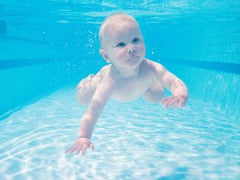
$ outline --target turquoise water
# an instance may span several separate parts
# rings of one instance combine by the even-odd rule
[[[240,179],[240,125],[239,121],[240,113],[240,39],[240,1],[236,0],[227,1],[207,0],[146,0],[139,2],[135,0],[124,1],[106,0],[99,1],[73,0],[50,0],[46,1],[18,0],[2,0],[0,4],[0,165],[0,179],[72,179],[146,179],[150,180],[161,179]],[[147,49],[147,57],[160,63],[183,80],[189,89],[189,104],[183,109],[162,109],[161,105],[150,104],[141,99],[128,103],[109,102],[98,122],[94,132],[93,139],[96,148],[95,152],[88,152],[85,157],[64,154],[64,152],[76,139],[81,117],[85,111],[85,107],[78,104],[75,98],[75,88],[78,82],[88,74],[97,72],[105,63],[98,53],[99,49],[98,30],[106,15],[116,11],[122,11],[134,16],[138,21],[143,33]]]
[[[94,132],[93,141],[95,145],[95,151],[90,151],[83,158],[75,155],[65,155],[64,151],[76,140],[80,119],[85,109],[76,102],[74,94],[75,88],[64,88],[32,104],[25,107],[0,123],[0,158],[1,164],[0,179],[12,179],[16,180],[27,179],[135,179],[143,180],[152,179],[239,179],[240,157],[239,153],[240,149],[239,141],[240,137],[239,123],[227,117],[217,109],[206,103],[191,99],[187,107],[183,109],[164,109],[158,105],[150,104],[141,99],[125,104],[112,101],[108,103],[105,111],[100,118]]]

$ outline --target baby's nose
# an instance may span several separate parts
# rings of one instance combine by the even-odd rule
[[[128,49],[128,53],[131,54],[135,54],[136,52],[136,50],[134,46],[130,46]]]
[[[133,50],[129,50],[128,53],[131,54],[136,54],[136,50],[134,48]]]

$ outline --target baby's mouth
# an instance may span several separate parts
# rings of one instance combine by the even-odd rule
[[[139,56],[135,55],[131,55],[127,60],[128,61],[135,61],[139,59]]]
[[[129,64],[134,64],[138,63],[139,59],[138,58],[134,58],[132,59],[127,59],[126,63],[127,62]]]

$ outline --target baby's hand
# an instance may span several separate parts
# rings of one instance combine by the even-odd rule
[[[166,108],[170,106],[171,107],[177,108],[181,108],[185,105],[187,100],[187,96],[173,96],[169,97],[165,99],[161,102],[164,106],[164,108]]]
[[[78,138],[78,140],[74,143],[72,147],[71,147],[66,151],[64,152],[67,153],[72,153],[76,152],[77,155],[81,152],[82,155],[85,155],[85,153],[88,147],[89,148],[93,150],[94,150],[94,147],[90,139],[89,138],[85,138],[81,137],[82,138]]]

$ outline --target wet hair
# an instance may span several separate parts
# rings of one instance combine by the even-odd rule
[[[104,45],[103,38],[105,29],[109,23],[118,23],[122,22],[131,21],[137,24],[138,25],[137,21],[131,16],[127,14],[123,13],[113,13],[109,15],[108,15],[103,22],[100,28],[99,33],[99,38],[101,46],[101,48],[105,46]]]

